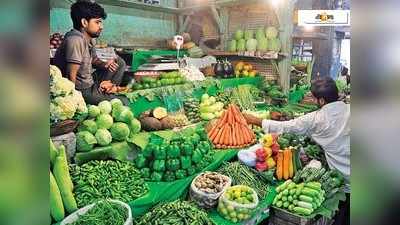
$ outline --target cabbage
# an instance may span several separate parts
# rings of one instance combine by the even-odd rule
[[[275,38],[270,40],[269,39],[268,46],[268,50],[276,52],[279,52],[281,49],[281,44],[279,39]]]
[[[95,121],[93,120],[84,120],[80,125],[78,128],[78,131],[88,131],[93,134],[95,134],[97,130],[97,125]]]
[[[239,40],[243,38],[244,36],[244,35],[243,31],[239,29],[239,30],[236,31],[234,35],[235,40]]]
[[[244,39],[247,40],[252,39],[254,37],[254,33],[253,30],[246,30],[244,34]]]
[[[112,106],[110,102],[105,100],[105,101],[100,102],[98,105],[99,109],[100,107],[100,112],[103,114],[110,114],[112,110]]]
[[[97,144],[97,141],[94,135],[88,131],[81,131],[76,134],[76,138],[77,150],[79,152],[86,152],[91,150],[92,149],[93,149],[94,144]]]
[[[240,39],[237,43],[237,51],[245,51],[246,49],[246,40],[244,39]]]
[[[95,137],[97,141],[98,144],[102,146],[105,146],[110,144],[112,140],[112,137],[109,131],[105,129],[98,129],[96,133],[95,132]]]
[[[271,26],[271,27],[266,28],[266,38],[268,39],[272,39],[277,38],[278,34],[278,32],[277,28]]]
[[[118,107],[123,106],[123,104],[121,100],[117,98],[115,98],[110,101],[110,102],[112,106],[112,110],[113,110]]]
[[[111,115],[107,114],[101,114],[96,118],[96,122],[98,129],[107,129],[111,128],[111,127],[113,123],[113,117],[112,119]]]
[[[113,139],[120,141],[124,141],[129,136],[130,132],[129,128],[127,124],[120,122],[116,122],[118,123],[114,123],[110,129],[110,132]]]
[[[123,106],[125,107],[120,107],[118,108],[119,110],[114,117],[116,121],[120,122],[129,123],[134,117],[133,113],[132,112],[129,107]]]
[[[228,50],[228,51],[232,52],[236,52],[237,45],[237,41],[235,40],[231,40],[228,45],[229,45]]]
[[[88,109],[88,113],[90,118],[96,118],[99,114],[100,116],[101,111],[100,113],[100,108],[98,106],[94,105],[89,105]]]
[[[255,39],[249,39],[248,41],[247,39],[246,46],[247,51],[256,51],[257,47],[257,40]]]
[[[268,39],[264,38],[260,39],[259,39],[257,43],[257,50],[263,52],[267,51],[268,47]]]
[[[128,125],[129,125],[130,131],[131,134],[135,134],[139,132],[141,129],[141,125],[140,121],[134,118],[133,118]]]
[[[256,31],[255,38],[256,36],[257,41],[259,41],[261,39],[265,38],[265,33],[263,28],[258,28]]]

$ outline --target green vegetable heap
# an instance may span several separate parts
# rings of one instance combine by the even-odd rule
[[[156,139],[151,139],[149,143],[143,151],[136,157],[135,162],[136,167],[140,169],[143,177],[147,180],[155,182],[166,181],[168,182],[184,178],[192,175],[208,166],[213,161],[213,153],[211,150],[211,145],[203,128],[198,128],[195,133],[188,137],[179,136],[175,137],[169,142],[164,140],[160,142]]]
[[[78,220],[70,224],[72,225],[120,225],[124,224],[127,218],[128,210],[121,205],[112,202],[106,201],[102,201],[95,204],[88,212],[83,215],[79,216]]]
[[[140,172],[136,169],[132,163],[119,161],[91,161],[81,166],[71,166],[71,174],[74,186],[75,195],[79,208],[94,202],[100,199],[116,199],[125,202],[129,202],[143,195],[148,191],[148,187],[141,176]]]
[[[143,216],[137,221],[136,220],[136,225],[154,225],[158,224],[167,225],[183,225],[187,224],[200,225],[212,225],[214,224],[209,218],[206,212],[197,208],[195,204],[184,201],[176,200],[176,201],[164,204],[160,204],[155,207]]]
[[[312,182],[297,184],[291,180],[287,180],[282,184],[275,189],[278,193],[273,202],[274,207],[283,208],[300,215],[304,215],[307,216],[313,213],[313,211],[319,207],[325,199],[325,191],[321,189],[321,184],[318,182]]]

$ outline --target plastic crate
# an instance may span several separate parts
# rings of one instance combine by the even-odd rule
[[[312,218],[308,218],[297,215],[281,209],[275,207],[271,207],[271,216],[269,220],[269,225],[331,225],[333,222],[333,220],[321,216],[317,216]]]

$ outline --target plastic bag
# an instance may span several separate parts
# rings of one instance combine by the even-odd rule
[[[227,188],[219,199],[218,207],[217,210],[221,216],[230,221],[236,223],[243,220],[249,219],[254,212],[257,207],[259,202],[257,194],[253,189],[247,186],[241,185],[238,185]],[[235,201],[230,200],[234,195],[235,199],[238,196],[240,200],[236,199]],[[240,203],[237,201],[242,201],[245,199],[247,199],[246,203]],[[236,193],[245,193],[246,194],[238,194]],[[240,192],[237,190],[241,190]]]
[[[238,159],[244,164],[250,167],[255,167],[256,163],[256,153],[255,153],[257,149],[262,148],[262,145],[260,144],[256,144],[246,149],[240,150],[238,153]]]
[[[79,216],[83,215],[89,211],[96,203],[93,203],[82,208],[71,214],[63,220],[60,224],[61,225],[65,225],[70,224],[78,220],[79,218]],[[114,203],[119,204],[126,208],[128,212],[127,218],[124,224],[122,225],[132,225],[133,223],[132,218],[132,214],[130,206],[125,203],[121,201],[115,200],[107,200]]]
[[[194,201],[198,206],[202,208],[209,209],[215,207],[218,203],[218,199],[222,194],[225,190],[231,186],[231,178],[228,177],[224,175],[214,172],[205,172],[200,174],[194,178],[191,184],[189,195],[190,195],[190,199]],[[220,183],[219,189],[221,189],[222,190],[216,193],[203,191],[196,187],[196,182],[199,182],[201,178],[205,178],[208,176],[215,176],[220,178],[219,185]]]

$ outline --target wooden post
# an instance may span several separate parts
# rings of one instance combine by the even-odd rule
[[[278,62],[280,84],[284,91],[288,93],[290,86],[290,72],[291,68],[292,48],[292,39],[293,27],[294,27],[293,23],[293,19],[294,9],[296,1],[294,0],[282,0],[278,6],[277,11],[276,9],[278,20],[279,20],[280,30],[279,36],[282,44],[281,52],[282,52],[288,55]]]

